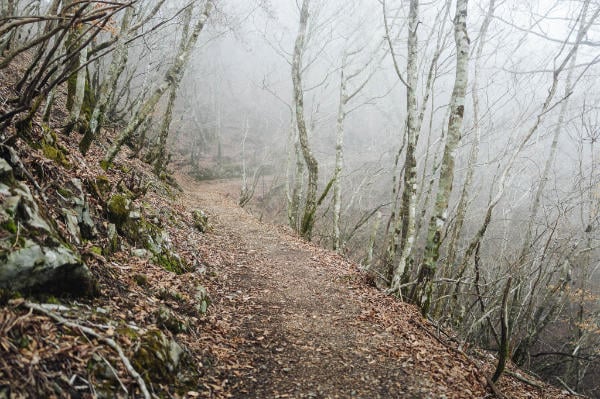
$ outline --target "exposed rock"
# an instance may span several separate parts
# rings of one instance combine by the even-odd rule
[[[120,249],[119,237],[117,233],[116,225],[111,223],[109,223],[107,229],[107,234],[109,241],[109,243],[107,247],[108,254],[116,252]]]
[[[167,384],[179,391],[184,391],[189,387],[197,383],[198,373],[193,363],[191,358],[178,343],[168,338],[161,332],[157,330],[151,330],[142,336],[139,347],[132,357],[132,365],[141,373],[145,380],[155,383],[160,383]]]
[[[206,313],[211,302],[210,298],[207,291],[205,287],[199,285],[196,288],[195,300],[196,302],[196,311],[200,314],[204,314]]]
[[[157,324],[158,326],[163,327],[172,332],[173,334],[177,334],[188,331],[188,326],[185,322],[180,320],[168,307],[164,306],[160,306],[155,315]]]
[[[7,180],[9,181],[13,179],[12,172],[12,168],[8,163],[7,161],[1,158],[0,159],[0,179],[4,181]]]
[[[134,206],[128,194],[114,194],[107,203],[107,214],[117,232],[136,248],[133,252],[134,256],[143,257],[151,257],[153,262],[167,270],[179,274],[192,270],[172,249],[172,244],[168,232],[159,226],[161,219],[151,213],[148,217],[144,210]],[[117,247],[117,238],[109,231],[110,250],[115,251]]]
[[[62,209],[63,216],[69,232],[75,242],[79,244],[82,239],[94,239],[97,235],[97,230],[90,213],[89,203],[84,193],[81,180],[75,178],[70,181],[70,187],[62,187],[57,190],[63,200],[64,207]]]
[[[126,196],[122,194],[116,194],[110,198],[107,204],[107,211],[109,220],[113,223],[118,227],[122,225],[126,222],[131,211],[131,200]]]
[[[0,288],[30,292],[88,294],[94,293],[95,285],[89,270],[79,257],[62,239],[50,222],[39,209],[37,202],[26,185],[16,180],[12,173],[12,168],[5,159],[0,159],[0,189],[7,195],[0,198],[0,252]],[[71,219],[71,225],[75,220]]]
[[[103,201],[103,202],[107,199],[110,194],[111,190],[111,184],[107,176],[103,175],[99,175],[92,179],[87,179],[86,184],[90,191],[92,195],[93,195],[98,199]]]
[[[196,210],[192,211],[192,216],[194,224],[194,227],[203,233],[211,230],[211,227],[208,221],[208,217],[204,211],[200,210]]]
[[[62,210],[66,225],[67,229],[74,240],[78,245],[81,241],[81,234],[79,226],[77,214],[73,211],[68,209],[63,208]]]
[[[75,188],[78,194],[73,199],[74,210],[75,209],[82,239],[94,239],[97,235],[97,230],[90,213],[90,208],[88,200],[84,192],[82,183],[80,179],[72,178],[71,183]]]
[[[136,248],[137,249],[132,249],[131,252],[132,256],[140,258],[146,258],[150,257],[150,253],[146,249],[142,249]]]
[[[92,293],[94,288],[91,275],[87,267],[76,254],[65,246],[61,245],[54,248],[43,247],[30,240],[26,239],[21,248],[10,252],[5,256],[0,256],[0,288],[5,288],[13,290],[36,291],[61,294],[67,292],[84,295]]]

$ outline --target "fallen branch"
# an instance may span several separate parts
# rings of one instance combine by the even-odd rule
[[[556,377],[556,379],[569,393],[570,394],[579,397],[585,397],[585,396],[580,394],[575,391],[564,382],[560,377]]]
[[[40,305],[24,301],[23,306],[31,310],[34,310],[43,314],[66,326],[75,330],[78,330],[87,335],[97,339],[103,342],[117,352],[127,371],[136,381],[140,388],[145,399],[151,399],[151,396],[141,375],[134,369],[129,360],[125,355],[123,350],[113,339],[102,336],[90,328],[68,320],[62,317]]]

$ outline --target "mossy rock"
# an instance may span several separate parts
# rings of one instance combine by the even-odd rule
[[[128,217],[131,210],[131,203],[130,199],[126,196],[122,194],[116,194],[110,198],[107,204],[107,208],[108,218],[110,222],[116,224],[118,228],[128,221]]]
[[[185,298],[180,292],[176,291],[172,291],[168,289],[164,288],[162,288],[157,294],[157,298],[166,301],[170,300],[174,301],[178,303],[182,303],[186,300]]]
[[[97,399],[105,399],[126,397],[125,393],[119,383],[119,377],[115,374],[115,370],[107,361],[97,354],[93,354],[89,360],[86,367],[93,384]]]
[[[186,332],[190,329],[188,323],[179,319],[172,310],[165,306],[160,306],[158,310],[155,313],[156,322],[159,327],[165,328],[175,334]]]
[[[101,160],[100,162],[100,166],[104,171],[108,171],[112,166],[112,163],[105,160]]]
[[[71,165],[67,158],[65,153],[60,149],[52,145],[44,143],[42,146],[42,150],[45,157],[51,160],[64,167],[69,168],[71,167]]]
[[[0,240],[0,288],[20,291],[27,294],[33,293],[44,294],[94,296],[98,291],[96,281],[74,247],[64,241],[56,229],[53,220],[46,215],[25,183],[13,179],[11,166],[3,159],[0,163],[2,175],[0,182],[0,228],[2,232]]]
[[[115,332],[119,336],[127,337],[129,340],[134,341],[139,339],[139,335],[138,331],[128,326],[122,326],[117,328]]]
[[[55,131],[44,125],[43,130],[44,136],[41,143],[41,148],[45,157],[51,160],[64,167],[70,168],[71,165],[67,158],[68,150],[65,148],[59,145],[57,135]]]
[[[136,283],[139,286],[145,288],[149,287],[148,277],[146,275],[142,274],[134,274],[133,279]]]
[[[174,253],[169,250],[164,250],[164,251],[154,256],[153,260],[155,264],[156,264],[166,270],[174,273],[180,275],[191,271],[191,268],[178,256]]]
[[[67,199],[68,199],[75,196],[75,194],[69,189],[65,187],[60,187],[56,189],[57,193],[61,195],[63,197]]]
[[[137,350],[132,357],[132,364],[136,370],[141,373],[144,380],[149,381],[153,384],[167,384],[178,393],[184,393],[194,388],[198,384],[199,373],[194,363],[193,359],[182,347],[173,340],[168,339],[160,330],[151,330],[142,336]]]
[[[200,210],[196,210],[192,211],[192,217],[194,225],[195,228],[202,233],[204,233],[211,230],[212,228],[210,224],[209,225],[208,217],[204,211]]]
[[[105,200],[110,192],[111,192],[112,186],[110,181],[106,175],[99,175],[92,179],[86,180],[86,183],[90,190],[96,198],[101,200]]]
[[[18,230],[18,226],[14,219],[9,218],[9,219],[1,223],[0,224],[0,228],[12,234],[16,234]]]

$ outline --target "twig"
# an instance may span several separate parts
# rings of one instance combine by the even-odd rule
[[[498,381],[504,371],[509,354],[509,341],[510,337],[508,313],[508,297],[510,292],[510,288],[512,280],[512,276],[509,276],[505,288],[502,301],[501,318],[501,337],[499,350],[497,367],[491,379],[494,383]]]
[[[506,397],[503,393],[499,391],[492,379],[486,376],[485,377],[486,381],[489,387],[492,391],[495,396],[500,399],[506,399]]]
[[[52,312],[37,304],[24,301],[23,306],[31,310],[37,311],[72,329],[79,330],[85,334],[93,337],[103,342],[117,352],[126,369],[131,376],[136,380],[145,399],[151,399],[151,396],[141,375],[134,369],[129,360],[125,355],[123,350],[113,339],[102,336],[90,328],[78,324],[68,320]]]
[[[570,394],[579,397],[585,397],[585,396],[578,393],[568,386],[560,377],[556,377],[556,379],[569,393]]]
[[[117,372],[114,368],[106,358],[100,355],[99,354],[100,357],[106,364],[112,372],[114,376],[115,376],[121,387],[123,391],[127,394],[129,394],[129,393],[127,389],[119,377]]]

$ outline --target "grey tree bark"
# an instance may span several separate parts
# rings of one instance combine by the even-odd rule
[[[418,77],[417,73],[418,65],[418,38],[417,33],[419,13],[419,0],[411,0],[409,7],[408,38],[407,71],[406,87],[407,93],[407,132],[406,151],[404,167],[404,188],[399,212],[403,225],[400,247],[401,251],[400,258],[394,270],[390,290],[399,294],[405,274],[415,239],[415,225],[417,190],[417,165],[415,155],[418,131],[417,98],[416,94]],[[394,58],[393,52],[391,48],[391,53]],[[396,68],[397,73],[400,71]]]
[[[154,90],[150,96],[141,106],[139,110],[130,120],[125,129],[121,131],[114,143],[110,147],[106,153],[102,163],[105,168],[109,167],[122,146],[145,120],[152,114],[163,95],[171,86],[179,84],[182,78],[183,73],[189,61],[192,50],[197,42],[198,38],[206,23],[213,7],[212,0],[208,0],[200,17],[193,29],[192,33],[177,55],[173,64],[166,72],[163,80]],[[188,12],[191,12],[191,8]]]
[[[309,15],[309,8],[310,0],[303,0],[300,15],[300,19],[298,32],[295,43],[292,62],[292,75],[294,98],[295,113],[298,130],[299,141],[304,160],[308,170],[308,182],[303,214],[300,229],[301,236],[309,240],[311,240],[317,206],[318,163],[312,152],[308,137],[308,128],[306,124],[304,111],[304,92],[302,84],[302,59],[305,47],[305,41],[307,30]]]
[[[433,214],[430,220],[424,257],[419,273],[414,299],[421,307],[424,314],[428,313],[431,302],[433,289],[433,278],[436,272],[443,230],[446,224],[448,213],[449,198],[452,191],[454,176],[455,152],[462,134],[462,125],[464,113],[466,90],[468,79],[469,41],[466,24],[467,20],[468,0],[457,0],[456,7],[456,14],[454,20],[454,31],[456,46],[456,72],[454,86],[450,102],[450,113],[447,131],[447,139],[440,168],[440,173],[438,189]]]
[[[135,9],[133,6],[128,7],[125,11],[117,40],[107,75],[100,86],[98,99],[91,114],[90,121],[82,139],[79,144],[80,151],[85,155],[96,138],[99,130],[102,126],[107,111],[110,105],[111,98],[117,90],[117,86],[119,78],[123,72],[127,63],[128,53],[128,44],[135,36],[139,30],[144,25],[159,12],[166,0],[159,0],[151,11],[134,25],[131,27],[131,21],[134,15]]]

